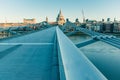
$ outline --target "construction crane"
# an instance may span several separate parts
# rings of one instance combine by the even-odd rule
[[[86,22],[83,9],[82,10],[82,11],[83,23],[87,23]]]

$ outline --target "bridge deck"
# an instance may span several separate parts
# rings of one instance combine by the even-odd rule
[[[58,71],[54,72],[52,71],[53,63],[52,57],[53,57],[54,46],[55,34],[55,29],[53,28],[54,29],[49,29],[42,31],[27,35],[2,41],[1,40],[0,46],[1,50],[0,48],[0,79],[3,80],[39,80],[50,80],[51,79],[53,74],[54,74],[54,79],[57,80],[59,79],[59,76],[57,72]],[[47,35],[45,34],[48,33]],[[50,35],[49,33],[50,31]]]
[[[60,28],[51,28],[46,30],[19,37],[1,41],[0,46],[0,79],[3,80],[107,80],[101,72],[87,59],[82,52],[80,52],[76,46],[58,29]]]

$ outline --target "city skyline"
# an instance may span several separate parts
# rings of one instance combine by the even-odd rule
[[[76,17],[77,18],[82,22],[82,10],[84,10],[85,18],[98,20],[102,20],[103,17],[106,21],[106,18],[111,18],[113,20],[115,17],[118,20],[120,20],[120,13],[119,8],[120,10],[120,4],[119,6],[120,1],[118,0],[85,0],[52,0],[1,0],[0,3],[0,23],[3,22],[7,21],[8,22],[22,22],[23,20],[23,18],[36,18],[37,22],[45,21],[47,15],[49,21],[56,21],[56,18],[58,14],[60,9],[61,9],[63,14],[65,18],[69,18],[71,21],[75,21]]]

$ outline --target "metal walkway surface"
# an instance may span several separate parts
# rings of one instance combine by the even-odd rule
[[[73,43],[62,33],[58,27],[53,27],[55,28],[52,28],[26,35],[9,39],[4,40],[0,41],[0,80],[107,80],[103,74],[92,64],[89,60]]]

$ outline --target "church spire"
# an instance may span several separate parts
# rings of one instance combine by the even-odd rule
[[[46,22],[48,22],[48,17],[46,15]]]
[[[58,15],[58,17],[63,17],[61,8]]]
[[[60,13],[58,14],[62,14],[62,12],[60,8]]]

